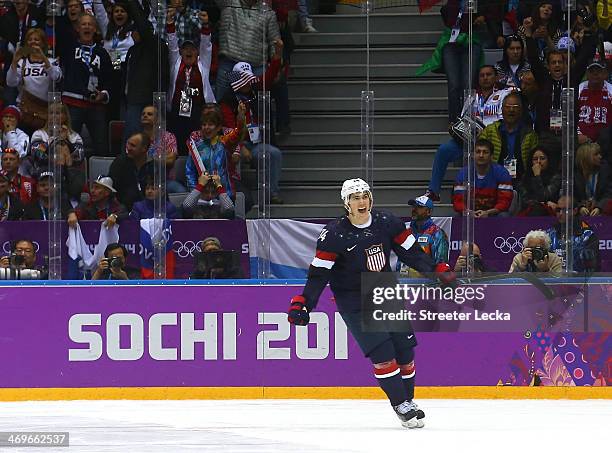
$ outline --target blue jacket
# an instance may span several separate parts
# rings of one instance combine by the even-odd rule
[[[430,256],[435,264],[444,263],[448,262],[449,246],[449,241],[445,231],[435,224],[432,218],[428,218],[419,228],[416,221],[410,222],[409,229],[417,239],[417,242],[425,253]],[[395,270],[405,273],[409,273],[409,267],[399,261],[398,262]]]
[[[132,210],[129,215],[130,219],[138,221],[142,219],[154,218],[154,201],[152,200],[146,199],[133,204]],[[168,200],[166,202],[166,218],[171,219],[179,218],[179,213],[176,207]]]

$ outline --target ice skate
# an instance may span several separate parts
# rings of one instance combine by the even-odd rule
[[[417,416],[416,417],[417,424],[417,428],[423,428],[424,426],[424,420],[425,416],[424,411],[419,408],[417,404],[410,400],[409,404],[411,404],[416,412]]]
[[[399,405],[393,407],[397,415],[400,420],[403,427],[411,429],[419,427],[418,415],[417,411],[418,409],[414,403],[409,401],[405,401]]]

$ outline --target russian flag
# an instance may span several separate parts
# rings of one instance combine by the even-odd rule
[[[140,256],[141,262],[141,277],[144,279],[154,279],[154,248],[153,244],[161,240],[165,241],[166,257],[166,279],[173,279],[175,270],[175,256],[172,247],[172,234],[171,221],[168,219],[152,219],[144,219],[140,220],[140,241],[142,248],[142,252]]]
[[[422,13],[430,9],[437,4],[441,3],[442,0],[417,0],[417,1],[419,8],[420,13]]]

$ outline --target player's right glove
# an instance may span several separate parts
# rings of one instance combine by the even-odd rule
[[[454,271],[450,267],[447,263],[438,263],[435,268],[435,277],[440,281],[442,288],[449,287],[453,288],[457,287],[456,275]]]
[[[309,323],[310,319],[309,313],[306,307],[306,299],[301,295],[292,297],[290,307],[288,311],[288,319],[289,323],[301,326],[305,326]]]

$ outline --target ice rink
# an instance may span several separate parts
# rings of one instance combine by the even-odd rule
[[[531,452],[582,451],[609,451],[612,422],[612,400],[422,400],[418,402],[426,412],[426,427],[422,429],[404,430],[386,400],[256,400],[190,401],[73,401],[0,403],[0,431],[69,431],[71,448],[44,448],[36,451],[113,452],[220,452],[224,453],[267,452],[474,452],[527,451]],[[2,450],[12,452],[22,451],[31,452],[32,448],[11,448]]]

